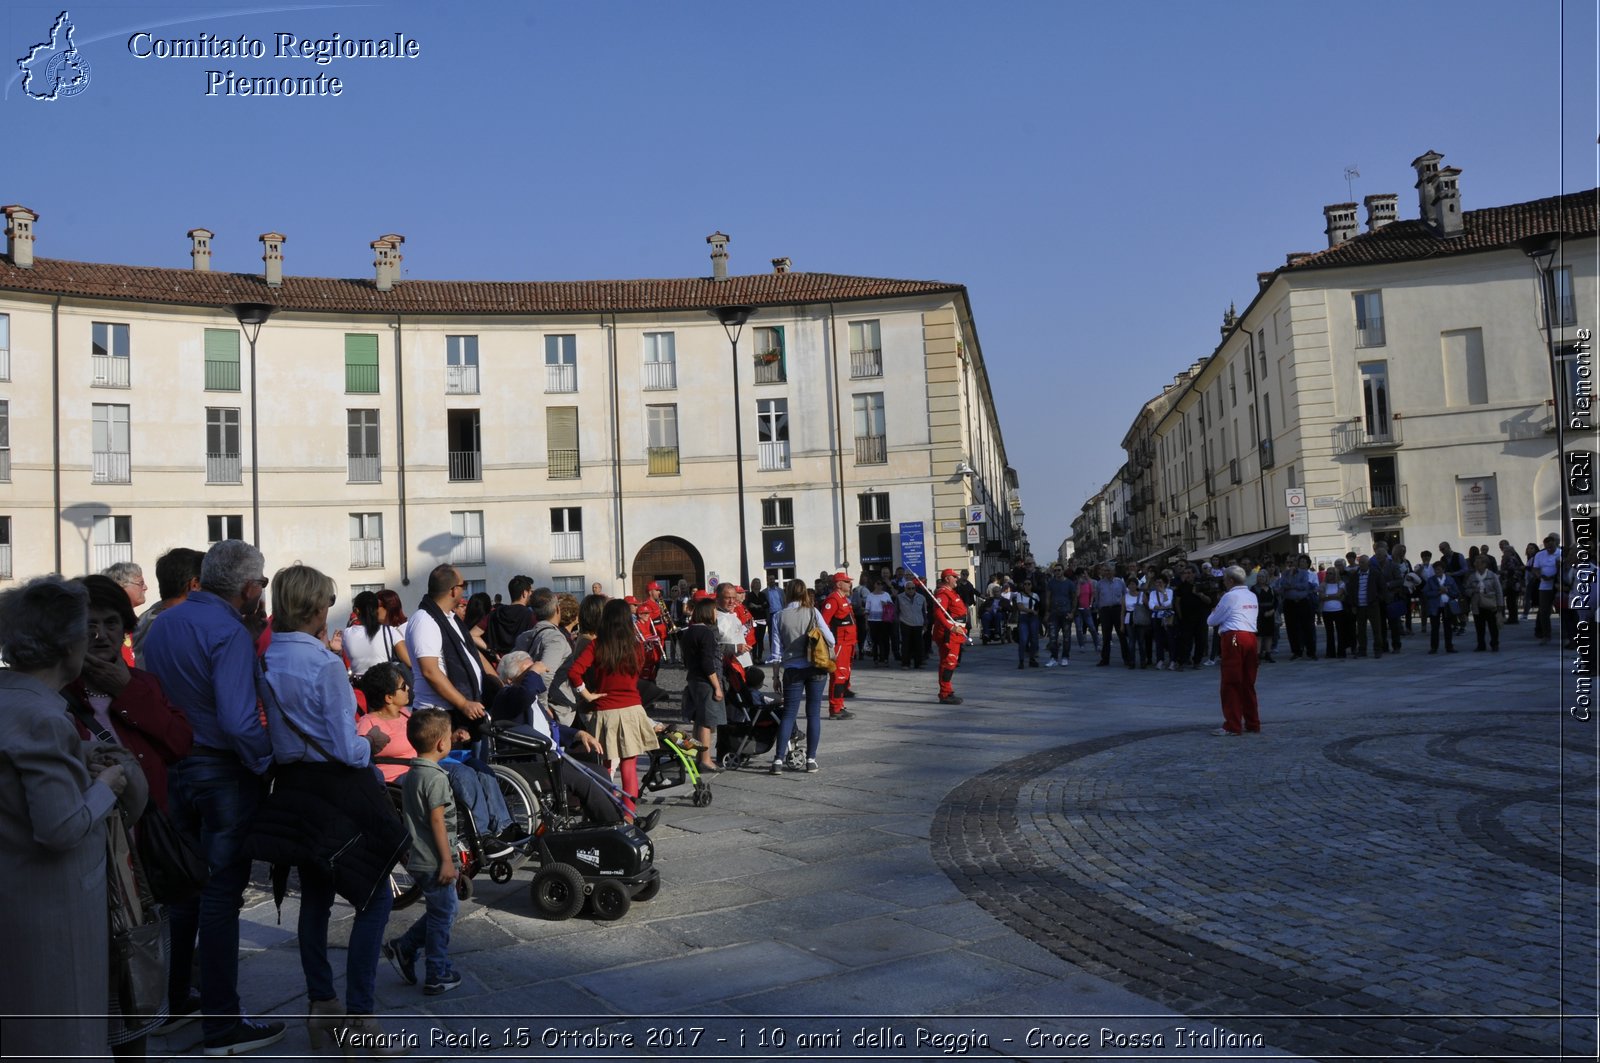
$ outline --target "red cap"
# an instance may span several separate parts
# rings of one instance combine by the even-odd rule
[[[714,599],[714,595],[702,589],[697,589],[692,592],[691,600],[695,601],[708,600]]]
[[[732,588],[736,593],[743,594],[748,593],[745,588],[741,586],[736,585]]]
[[[844,572],[836,572],[833,577],[834,582],[851,582],[850,576]]]
[[[958,577],[956,570],[950,569],[947,568],[940,573],[940,578],[942,579],[946,577]]]
[[[631,606],[637,606],[639,603],[636,597],[630,595],[624,598],[625,603]]]

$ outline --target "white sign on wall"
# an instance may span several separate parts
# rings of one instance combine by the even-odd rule
[[[1297,508],[1304,508],[1306,505],[1306,496],[1304,488],[1287,488],[1285,491],[1285,505],[1291,511]]]
[[[969,507],[967,511],[967,524],[986,524],[987,518],[985,507],[979,507]]]
[[[1495,476],[1480,477],[1457,477],[1461,534],[1466,537],[1487,537],[1500,535],[1500,523]]]
[[[1289,509],[1289,534],[1299,537],[1308,536],[1310,532],[1309,510],[1303,506]]]

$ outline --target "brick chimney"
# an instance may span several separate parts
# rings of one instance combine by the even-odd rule
[[[1464,230],[1460,206],[1459,177],[1461,172],[1460,168],[1448,167],[1438,171],[1433,202],[1433,226],[1440,236],[1451,237],[1460,235]]]
[[[1326,223],[1325,228],[1329,248],[1337,247],[1357,234],[1358,229],[1357,218],[1357,204],[1353,203],[1329,204],[1323,208]]]
[[[283,282],[282,267],[283,260],[282,247],[287,237],[280,233],[272,232],[260,235],[259,239],[263,247],[263,260],[265,264],[265,281],[267,286],[275,288],[281,287]]]
[[[400,279],[400,264],[403,258],[398,250],[405,238],[398,234],[386,234],[368,245],[375,251],[375,286],[378,291],[390,291]]]
[[[1265,290],[1269,286],[1276,275],[1276,271],[1262,271],[1257,273],[1258,286],[1261,290]]]
[[[707,237],[706,242],[712,245],[711,257],[713,266],[713,279],[717,281],[725,281],[727,277],[727,265],[728,255],[727,251],[728,235],[718,231]]]
[[[792,261],[789,257],[771,259],[775,274],[785,274],[791,271]]]
[[[1438,173],[1438,164],[1444,156],[1431,150],[1413,160],[1411,164],[1417,172],[1417,180],[1414,186],[1418,191],[1419,217],[1426,223],[1432,224],[1432,205]]]
[[[211,241],[215,235],[212,231],[202,228],[191,229],[186,235],[191,239],[192,245],[191,249],[192,267],[195,271],[209,272],[211,267]]]
[[[38,219],[38,215],[27,208],[19,205],[9,205],[2,208],[7,220],[5,232],[8,239],[8,254],[14,266],[23,269],[31,269],[33,265],[34,234],[33,225]]]
[[[1367,195],[1363,201],[1367,210],[1367,232],[1376,232],[1397,220],[1397,193]]]

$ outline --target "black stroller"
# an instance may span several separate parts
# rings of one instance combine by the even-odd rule
[[[735,770],[772,750],[778,739],[783,708],[781,702],[763,696],[758,687],[746,687],[741,683],[728,704],[729,722],[717,728],[715,753],[718,764],[726,769]],[[788,745],[781,758],[789,769],[803,771],[806,763],[806,733],[797,721]]]

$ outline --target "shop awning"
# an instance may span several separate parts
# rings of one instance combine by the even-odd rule
[[[1145,565],[1164,560],[1182,549],[1181,544],[1167,547],[1138,560],[1138,564]]]
[[[1208,560],[1213,557],[1229,558],[1238,556],[1242,552],[1288,533],[1290,527],[1286,525],[1199,545],[1194,549],[1186,551],[1188,557],[1192,560]]]

